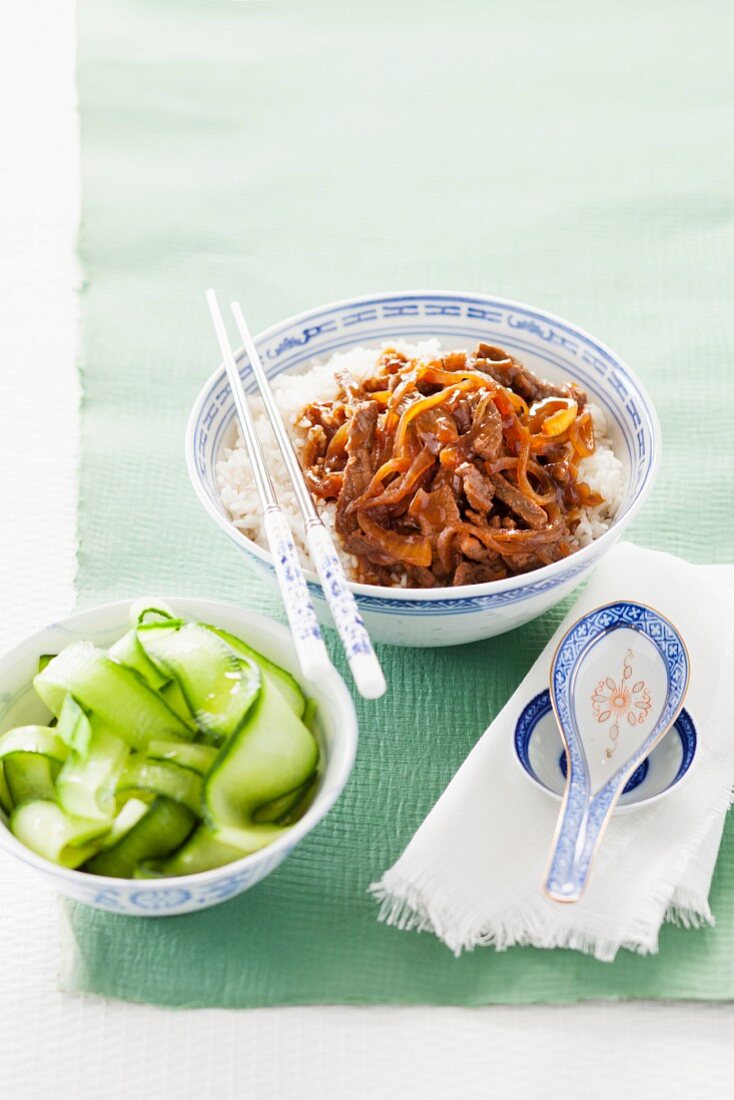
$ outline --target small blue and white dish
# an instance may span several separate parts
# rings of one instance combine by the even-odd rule
[[[696,727],[688,711],[683,708],[672,728],[635,771],[625,786],[615,809],[615,813],[627,812],[661,799],[677,787],[689,771],[694,760],[697,747]],[[534,697],[523,710],[516,724],[514,735],[514,746],[516,757],[529,779],[556,799],[563,798],[567,772],[566,754],[552,707],[549,690],[545,690]]]

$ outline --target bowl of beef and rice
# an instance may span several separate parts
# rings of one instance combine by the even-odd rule
[[[537,308],[489,296],[455,292],[395,292],[356,298],[311,310],[269,328],[256,341],[277,401],[293,439],[311,492],[339,551],[365,621],[375,640],[416,647],[461,644],[503,633],[541,614],[579,585],[622,534],[653,485],[660,449],[660,429],[653,405],[637,378],[615,353],[576,326]],[[187,428],[186,457],[191,480],[203,507],[259,572],[276,583],[258,499],[222,365],[209,378],[194,404]],[[308,556],[300,513],[258,396],[250,402],[278,499],[292,526],[317,611],[328,626],[330,614]],[[237,358],[247,390],[255,391],[244,351]]]

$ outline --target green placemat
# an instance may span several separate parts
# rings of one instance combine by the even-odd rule
[[[368,290],[422,286],[475,288],[539,303],[599,334],[633,363],[654,395],[665,431],[664,461],[658,488],[633,532],[637,540],[702,561],[730,558],[732,340],[727,291],[732,276],[731,245],[723,234],[732,192],[731,157],[723,155],[731,90],[729,4],[531,3],[250,3],[165,0],[83,0],[80,6],[80,86],[84,188],[81,251],[86,273],[83,344],[84,405],[78,586],[81,605],[132,594],[175,593],[225,598],[279,616],[277,601],[260,587],[233,548],[204,516],[186,480],[182,450],[186,412],[217,358],[202,297],[206,285],[240,297],[256,330],[309,305]],[[246,895],[197,916],[144,921],[73,907],[71,916],[78,949],[71,985],[90,992],[167,1004],[244,1006],[318,1002],[488,1003],[628,997],[726,998],[734,995],[734,834],[728,829],[712,895],[716,930],[664,929],[658,957],[621,956],[610,966],[572,952],[482,949],[456,960],[435,938],[382,927],[365,889],[393,862],[477,738],[532,662],[559,618],[556,612],[504,638],[453,650],[381,650],[392,690],[379,704],[360,705],[361,739],[357,767],[337,808],[278,871]]]

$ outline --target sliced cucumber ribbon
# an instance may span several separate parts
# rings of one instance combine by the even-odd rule
[[[227,864],[242,857],[244,853],[240,847],[228,845],[220,840],[207,826],[200,824],[196,830],[174,854],[167,859],[149,863],[146,868],[148,874],[165,876],[190,874],[213,869]]]
[[[196,823],[196,816],[180,803],[161,797],[155,800],[144,815],[138,819],[117,843],[95,855],[90,861],[86,869],[93,873],[108,876],[132,878],[139,876],[141,865],[148,860],[165,857],[184,842]]]
[[[148,659],[167,677],[176,681],[199,729],[222,741],[232,736],[242,724],[260,689],[261,675],[259,667],[247,657],[240,657],[227,643],[199,625],[172,620],[159,622],[143,623],[137,628],[137,638]]]
[[[10,820],[11,830],[19,840],[36,853],[67,868],[75,868],[84,863],[97,850],[97,842],[107,829],[106,825],[74,817],[66,813],[54,802],[46,800],[24,802],[14,810]]]
[[[207,744],[199,743],[185,743],[166,741],[151,741],[146,752],[149,759],[156,760],[168,761],[182,768],[186,768],[202,776],[208,772],[217,756],[217,749]]]
[[[228,829],[228,844],[235,835],[242,835],[242,846],[249,847],[258,835],[273,838],[273,825],[257,825],[254,821],[255,811],[302,786],[314,772],[318,763],[318,749],[314,738],[286,702],[273,681],[264,681],[256,704],[248,720],[224,746],[204,782],[204,818],[209,826],[221,833]]]
[[[153,739],[192,740],[196,731],[171,710],[156,691],[151,688],[136,671],[117,662],[89,643],[81,641],[68,646],[34,678],[35,690],[54,715],[59,716],[66,697],[70,694],[85,712],[93,716],[92,723],[97,722],[126,741],[133,749],[142,750]]]
[[[117,787],[118,799],[147,793],[164,796],[185,806],[197,815],[201,812],[202,776],[193,771],[168,761],[151,760],[137,753],[127,764],[120,777]]]
[[[152,689],[158,691],[170,681],[170,676],[160,670],[149,658],[139,640],[137,628],[132,628],[109,649],[109,655],[113,660],[134,670],[141,676]]]
[[[58,735],[56,729],[39,725],[28,725],[14,728],[0,737],[0,762],[13,753],[37,754],[46,757],[60,765],[64,763],[69,754],[69,748]]]
[[[54,797],[54,785],[61,766],[69,754],[69,749],[53,728],[36,725],[29,725],[11,730],[0,739],[0,804],[6,813],[10,813],[13,807],[24,802]]]
[[[67,694],[64,698],[57,716],[56,733],[64,742],[78,757],[83,758],[89,754],[92,738],[92,727],[88,717],[71,694]]]
[[[308,703],[314,705],[313,701],[307,699],[294,677],[285,670],[260,654],[234,635],[226,631],[207,624],[205,628],[223,640],[239,655],[255,662],[260,668],[264,676],[274,682],[283,696],[297,716],[305,721],[304,714]]]
[[[70,814],[95,820],[106,820],[109,824],[116,811],[116,788],[119,776],[129,755],[129,746],[122,738],[104,729],[98,729],[93,732],[85,755],[73,752],[60,771],[56,786],[56,798],[62,808]]]
[[[59,768],[47,757],[36,754],[13,753],[4,759],[4,771],[7,790],[13,805],[17,806],[27,802],[54,798],[55,783]]]

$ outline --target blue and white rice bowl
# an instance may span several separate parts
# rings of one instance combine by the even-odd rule
[[[542,614],[576,587],[615,543],[639,509],[654,481],[660,453],[660,426],[651,400],[630,369],[609,349],[577,327],[540,309],[489,296],[454,292],[393,292],[359,297],[308,311],[269,328],[256,341],[270,381],[285,373],[301,373],[337,354],[359,347],[377,349],[388,343],[438,341],[442,349],[471,349],[479,340],[503,346],[540,377],[579,384],[602,413],[613,452],[623,465],[618,507],[608,527],[568,558],[525,574],[483,584],[427,589],[399,588],[350,583],[373,639],[411,647],[462,644],[506,632]],[[188,421],[185,446],[187,467],[194,488],[205,509],[260,574],[276,584],[270,553],[236,526],[222,496],[221,469],[237,439],[236,413],[224,370],[220,365],[200,392]],[[329,625],[329,612],[315,573],[307,571],[308,584],[319,616]],[[256,389],[243,351],[237,357],[247,390]]]

